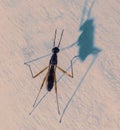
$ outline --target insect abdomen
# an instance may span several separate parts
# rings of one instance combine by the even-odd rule
[[[53,82],[48,82],[47,89],[49,91],[51,91],[53,87]]]
[[[51,91],[52,87],[53,89],[54,83],[54,73],[55,75],[54,70],[54,66],[51,66],[50,70],[47,81],[47,90],[50,91]]]

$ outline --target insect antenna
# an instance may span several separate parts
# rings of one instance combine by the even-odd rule
[[[61,35],[59,42],[58,47],[59,48],[62,38],[64,30],[63,28]]]
[[[57,30],[56,28],[54,36],[54,40],[53,47],[55,47],[55,43],[57,31]]]

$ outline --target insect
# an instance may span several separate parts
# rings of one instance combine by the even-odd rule
[[[57,29],[55,30],[54,39],[52,51],[52,55],[51,58],[49,62],[49,65],[43,69],[35,75],[34,76],[30,65],[28,64],[27,64],[30,70],[32,77],[35,78],[38,76],[47,69],[48,69],[48,70],[43,80],[38,93],[34,102],[33,107],[36,105],[37,100],[44,85],[44,84],[46,80],[47,84],[46,86],[48,91],[51,91],[53,87],[54,86],[55,86],[55,90],[57,103],[58,114],[60,114],[60,110],[58,100],[57,87],[56,72],[56,68],[63,72],[65,74],[72,78],[73,78],[73,72],[72,59],[71,62],[71,74],[70,74],[66,71],[62,69],[62,68],[57,65],[58,64],[58,60],[57,55],[58,54],[60,50],[59,48],[62,38],[64,30],[62,30],[61,36],[59,41],[58,46],[55,46],[56,37],[57,33]]]

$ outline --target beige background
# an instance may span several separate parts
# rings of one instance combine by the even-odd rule
[[[111,0],[107,1],[103,0],[97,0],[95,1],[89,0],[84,1],[82,0],[13,0],[1,0],[0,3],[0,130],[120,130],[120,57],[120,16],[120,0]],[[63,48],[70,45],[75,42],[80,34],[78,30],[80,25],[88,18],[87,15],[88,11],[91,7],[92,2],[94,2],[91,12],[90,18],[94,18],[96,27],[95,32],[95,45],[102,49],[102,50],[90,69],[87,75],[81,85],[79,85],[84,74],[92,60],[93,56],[89,55],[85,61],[81,63],[78,59],[74,67],[75,78],[71,79],[65,75],[58,82],[58,94],[61,114],[65,106],[65,105],[77,87],[79,86],[78,90],[65,113],[61,125],[59,122],[60,117],[57,112],[56,101],[54,90],[48,94],[35,110],[30,117],[29,113],[32,109],[32,105],[34,101],[45,73],[41,74],[37,79],[32,79],[28,67],[24,65],[24,62],[50,53],[53,42],[53,37],[55,28],[58,28],[57,42],[63,27],[65,30],[61,45],[60,47]],[[75,46],[59,53],[59,66],[65,69],[69,66],[71,58],[76,55],[78,48]],[[48,65],[50,56],[49,56],[31,64],[35,74],[44,67]],[[46,92],[46,88],[44,87],[40,96],[41,97]],[[57,78],[59,78],[62,73],[57,70]],[[86,10],[86,13],[82,10]]]

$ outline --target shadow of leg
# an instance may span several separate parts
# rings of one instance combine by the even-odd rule
[[[46,96],[48,93],[47,91],[44,95],[38,102],[34,107],[29,114],[30,116],[33,112],[41,102]]]
[[[67,109],[70,104],[70,103],[72,100],[74,96],[82,84],[86,77],[91,68],[95,62],[95,61],[98,56],[99,55],[95,55],[92,61],[88,67],[86,71],[82,77],[82,78],[79,83],[77,87],[71,97],[68,101],[63,111],[59,121],[61,124],[62,120],[62,119]]]

